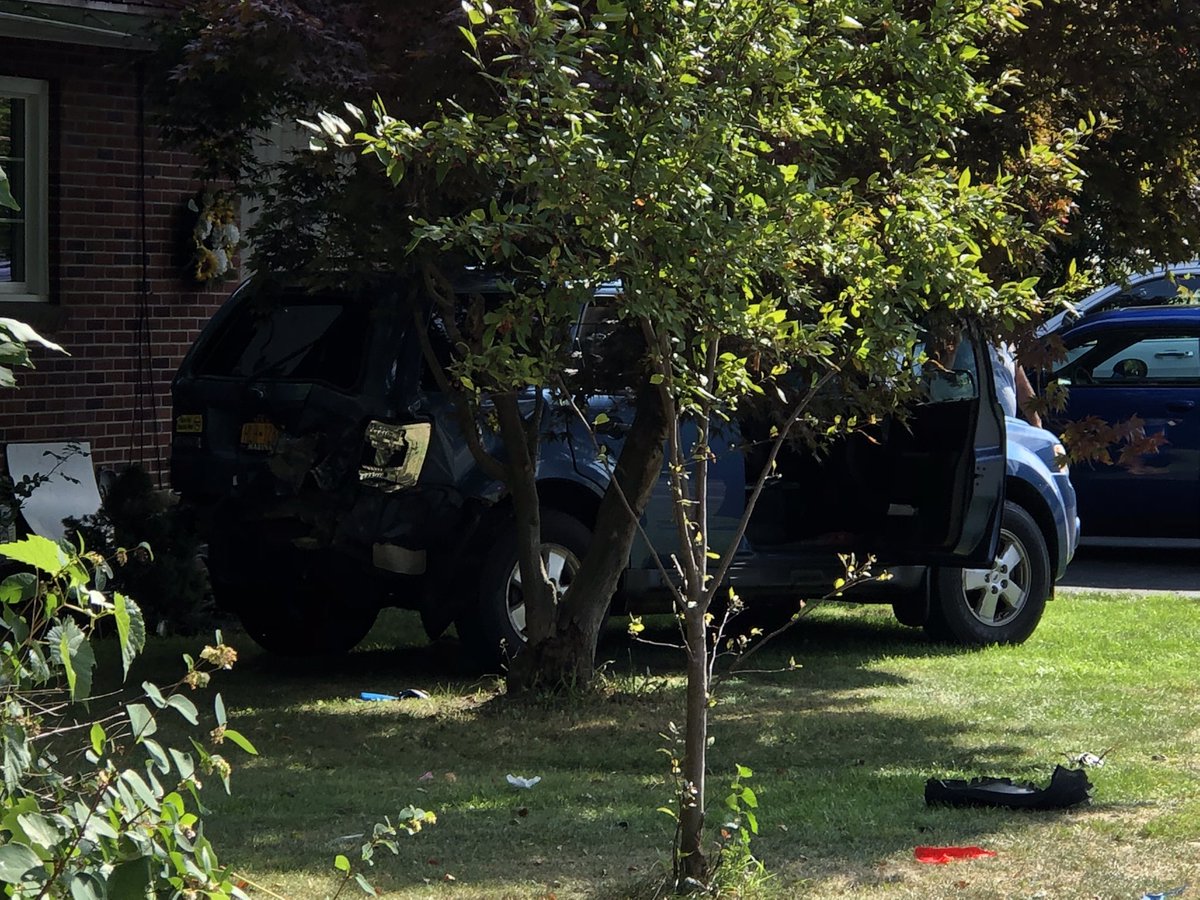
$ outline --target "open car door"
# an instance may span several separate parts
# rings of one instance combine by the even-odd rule
[[[967,567],[990,566],[996,555],[1005,496],[1005,427],[1003,411],[997,398],[990,351],[981,338],[964,333],[949,369],[924,372],[929,398],[915,407],[908,422],[893,426],[881,451],[891,481],[884,487],[889,499],[881,530],[867,538],[871,549],[883,562]]]
[[[880,565],[987,567],[995,560],[1004,503],[1005,430],[1003,413],[996,396],[988,346],[964,331],[957,339],[949,366],[925,366],[926,398],[902,420],[886,421],[872,434],[856,434],[817,454],[801,446],[784,446],[757,503],[729,576],[739,586],[762,587],[827,585],[843,572],[837,553],[874,554]],[[735,533],[749,494],[765,462],[770,422],[742,416],[715,429],[710,441],[715,454],[709,469],[709,538],[712,550],[723,553]],[[667,473],[664,469],[642,515],[642,530],[631,554],[631,569],[649,573],[645,584],[657,584],[660,564],[671,572],[671,555],[678,549]],[[580,434],[572,443],[579,472],[607,485],[586,435]],[[619,438],[608,447],[610,455],[621,452]],[[630,576],[626,587],[642,583],[641,576]]]
[[[906,564],[966,567],[990,566],[996,553],[1004,501],[1005,435],[1003,412],[996,398],[990,356],[986,344],[963,333],[948,367],[925,365],[926,398],[902,420],[886,421],[870,433],[849,436],[818,456],[799,448],[786,448],[777,461],[777,473],[765,488],[746,533],[754,553],[775,555],[841,552],[872,553],[882,566]],[[762,466],[749,455],[746,461],[746,484],[751,484]]]

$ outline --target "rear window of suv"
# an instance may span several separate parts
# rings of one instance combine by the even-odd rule
[[[203,350],[195,364],[198,375],[252,379],[311,381],[323,382],[341,388],[352,388],[358,381],[366,355],[371,304],[362,298],[344,294],[325,293],[312,295],[296,292],[254,296],[240,304]]]

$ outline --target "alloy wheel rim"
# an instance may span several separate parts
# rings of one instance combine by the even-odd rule
[[[988,627],[997,627],[1006,624],[1019,614],[1028,600],[1031,571],[1028,553],[1023,545],[1012,532],[1002,529],[996,559],[990,568],[964,569],[962,573],[963,591],[967,608],[976,620]]]
[[[564,595],[580,569],[580,561],[572,551],[562,545],[551,543],[543,543],[541,557],[554,589],[556,601]],[[515,631],[524,638],[526,629],[526,608],[521,580],[519,563],[513,567],[508,583],[506,603],[509,620]]]

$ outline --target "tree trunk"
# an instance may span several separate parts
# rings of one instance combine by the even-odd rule
[[[527,437],[527,422],[523,419],[516,394],[506,394],[495,397],[495,405],[501,436],[510,455],[507,468],[506,485],[511,495],[515,522],[519,566],[526,613],[526,632],[532,641],[543,640],[552,630],[554,618],[554,593],[541,558],[541,523],[536,481],[536,468]]]
[[[686,721],[682,772],[685,784],[680,800],[680,829],[676,865],[677,890],[688,892],[698,885],[706,886],[708,882],[708,861],[703,849],[706,790],[705,785],[707,738],[707,717],[709,696],[706,609],[701,600],[702,590],[689,590],[689,600],[694,603],[685,613],[685,636],[688,654],[686,700]]]
[[[559,604],[552,634],[543,641],[532,641],[510,667],[507,685],[510,693],[536,688],[556,688],[564,685],[587,686],[595,676],[595,654],[599,634],[637,533],[637,521],[661,472],[666,422],[656,388],[647,380],[638,392],[635,415],[616,464],[613,479],[600,504],[590,546],[570,589]]]

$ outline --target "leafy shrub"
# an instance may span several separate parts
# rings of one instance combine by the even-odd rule
[[[83,545],[110,559],[122,547],[153,547],[153,556],[144,549],[130,553],[127,562],[115,574],[115,586],[139,599],[149,630],[160,633],[197,634],[213,626],[216,614],[206,573],[200,558],[200,541],[190,520],[167,493],[156,489],[150,475],[139,466],[131,466],[118,474],[106,491],[99,514],[67,522],[83,540]]]
[[[95,697],[92,691],[96,659],[92,639],[102,622],[115,625],[125,675],[146,641],[145,623],[137,603],[120,592],[104,593],[111,571],[108,561],[94,553],[82,554],[35,535],[19,542],[0,545],[0,555],[33,570],[11,575],[0,584],[0,616],[7,630],[0,645],[0,748],[4,790],[0,798],[0,884],[6,897],[132,898],[154,896],[233,898],[246,896],[204,836],[199,795],[202,779],[214,776],[228,788],[231,766],[218,749],[226,741],[254,754],[254,747],[228,724],[220,694],[212,703],[216,724],[204,743],[192,737],[190,750],[164,746],[155,739],[161,716],[181,716],[191,727],[199,726],[199,712],[189,694],[206,686],[213,671],[232,667],[237,653],[218,639],[195,659],[185,655],[185,673],[179,682],[165,689],[145,681],[141,695],[126,703],[119,696]]]

